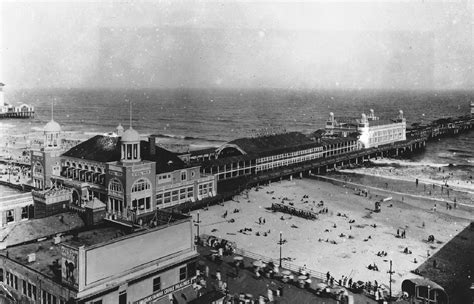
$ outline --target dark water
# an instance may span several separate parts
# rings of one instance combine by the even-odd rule
[[[65,131],[84,133],[89,136],[99,133],[112,132],[120,122],[126,129],[129,124],[129,99],[133,105],[133,126],[143,134],[161,134],[161,140],[165,142],[176,142],[190,144],[195,147],[217,145],[236,138],[250,136],[257,130],[273,128],[309,132],[323,128],[329,112],[334,112],[336,116],[358,116],[372,108],[377,116],[389,118],[395,117],[400,109],[404,111],[408,125],[415,122],[425,122],[444,117],[456,117],[469,113],[469,102],[474,99],[474,92],[432,92],[350,91],[227,90],[55,90],[6,92],[6,100],[14,104],[23,102],[35,105],[37,114],[33,120],[8,120],[0,121],[0,133],[26,133],[40,130],[51,117],[51,104],[54,100],[54,117]],[[444,140],[429,145],[424,154],[416,156],[415,160],[435,163],[473,166],[474,154],[471,150],[474,146],[474,135],[470,134]]]

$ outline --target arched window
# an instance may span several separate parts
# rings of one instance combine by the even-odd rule
[[[42,174],[43,172],[43,167],[41,163],[37,162],[34,166],[34,171],[32,171],[36,174]]]
[[[142,178],[138,180],[132,185],[132,193],[134,192],[138,192],[150,189],[151,188],[151,184],[150,183],[147,179]]]
[[[119,192],[123,192],[123,189],[122,184],[119,180],[114,178],[109,183],[109,189],[110,191]]]

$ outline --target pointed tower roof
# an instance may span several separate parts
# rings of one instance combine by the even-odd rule
[[[51,121],[48,122],[45,126],[43,130],[45,132],[60,132],[61,130],[60,124],[55,121],[54,120],[54,104],[52,101],[51,106]]]

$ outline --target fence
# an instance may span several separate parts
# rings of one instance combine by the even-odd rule
[[[237,247],[232,241],[231,243],[234,244],[235,254],[239,255],[255,260],[260,260],[266,263],[272,262],[276,265],[279,265],[279,259],[273,259],[269,257],[262,255]],[[289,270],[296,273],[300,272],[303,268],[303,266],[293,264],[287,261],[282,260],[282,268]],[[324,281],[326,278],[326,274],[318,271],[305,268],[305,271],[312,277]],[[210,237],[215,237],[203,234],[200,236],[202,240],[206,240]]]

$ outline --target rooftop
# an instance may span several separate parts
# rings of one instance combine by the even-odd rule
[[[16,224],[3,227],[0,231],[1,240],[5,246],[14,246],[14,245],[30,241],[40,238],[53,235],[75,229],[83,227],[84,223],[78,214],[74,213],[62,213],[62,214],[39,219],[34,219],[25,221],[21,221]]]
[[[277,134],[273,135],[249,138],[242,138],[231,141],[227,144],[235,145],[237,146],[248,154],[262,156],[280,152],[282,153],[286,151],[295,150],[308,146],[313,146],[316,142],[312,140],[307,136],[299,132],[289,132],[287,133]]]
[[[387,125],[401,122],[400,120],[396,119],[381,119],[377,120],[369,120],[369,126],[374,126]]]
[[[1,253],[8,254],[9,258],[36,271],[53,280],[59,282],[61,279],[61,270],[60,266],[61,254],[60,248],[62,243],[79,246],[82,245],[89,246],[119,237],[125,235],[126,231],[118,226],[111,226],[107,227],[100,227],[78,233],[77,236],[70,235],[62,236],[60,244],[54,244],[54,239],[50,238],[41,241],[33,242],[8,248]],[[36,261],[28,263],[28,254],[32,253],[36,253]]]
[[[61,254],[60,248],[62,243],[74,247],[86,246],[86,247],[109,242],[114,239],[121,238],[156,227],[166,226],[172,223],[184,220],[188,220],[191,218],[185,215],[160,211],[148,218],[143,226],[136,226],[137,230],[117,223],[105,222],[99,226],[85,227],[78,214],[66,213],[41,219],[24,222],[24,226],[18,228],[18,232],[22,235],[15,235],[16,238],[22,237],[26,237],[29,242],[25,242],[0,251],[0,254],[7,255],[11,259],[36,271],[54,280],[59,282],[61,278],[61,270],[60,266]],[[54,244],[54,238],[51,236],[63,232],[60,244]],[[32,253],[36,253],[36,261],[28,263],[28,255]],[[37,230],[41,231],[42,228],[42,233],[37,233]],[[75,222],[81,220],[81,224]]]
[[[104,163],[109,162],[120,161],[121,155],[121,141],[119,137],[113,137],[101,135],[97,135],[72,148],[63,154],[63,156],[72,157],[80,159],[84,159]],[[179,169],[185,167],[185,163],[173,153],[167,150],[155,145],[156,146],[154,155],[150,155],[149,143],[146,141],[141,141],[140,144],[141,155],[142,159],[156,162],[156,172],[159,173],[167,172]]]

